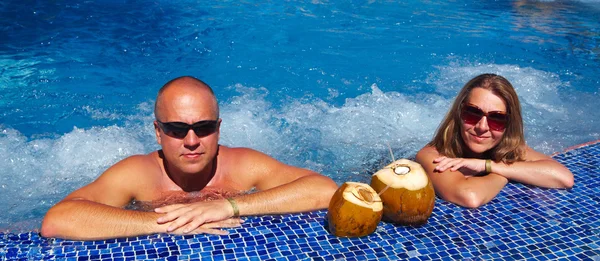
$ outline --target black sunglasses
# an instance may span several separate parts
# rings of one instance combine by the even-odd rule
[[[156,120],[159,126],[165,134],[173,138],[182,139],[186,137],[191,128],[197,136],[200,137],[208,136],[216,131],[218,126],[218,120],[205,120],[196,122],[191,125],[186,123],[180,122],[163,122]]]

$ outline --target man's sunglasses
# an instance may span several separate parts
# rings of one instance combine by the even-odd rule
[[[485,115],[489,128],[495,131],[501,131],[505,129],[508,121],[508,117],[507,113],[499,111],[491,111],[486,113],[478,107],[474,105],[468,104],[463,104],[461,111],[460,117],[466,124],[473,125],[477,124]]]
[[[197,136],[200,137],[208,136],[216,131],[218,126],[218,120],[205,120],[196,122],[191,125],[186,123],[180,122],[163,122],[156,120],[157,124],[163,131],[167,135],[174,138],[181,139],[186,137],[191,128]]]

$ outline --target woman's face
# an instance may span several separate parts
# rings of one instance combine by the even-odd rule
[[[468,148],[467,155],[473,157],[477,157],[496,146],[500,142],[505,131],[502,121],[503,117],[507,119],[506,115],[507,110],[505,102],[498,96],[486,89],[480,88],[474,88],[462,106],[463,108],[468,107],[467,113],[462,109],[461,116],[461,137]],[[479,119],[477,118],[482,115],[485,115]]]

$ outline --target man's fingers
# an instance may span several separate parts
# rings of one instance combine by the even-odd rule
[[[222,209],[221,204],[223,202],[218,202],[201,202],[190,204],[168,206],[156,209],[156,212],[165,212],[162,216],[157,219],[157,223],[167,225],[166,232],[171,233],[185,234],[192,233],[199,228],[211,229],[218,228],[227,228],[240,226],[243,221],[238,218],[228,218],[229,212]],[[211,234],[216,233],[222,234],[222,232],[218,232],[211,230]]]
[[[185,216],[191,216],[189,215],[185,215],[190,212],[190,210],[189,206],[182,205],[178,205],[181,207],[177,208],[171,208],[169,212],[164,212],[165,214],[157,219],[157,223],[161,224],[173,221],[177,219],[179,219]],[[190,218],[192,217],[188,217],[188,219]]]
[[[204,223],[204,219],[197,217],[195,217],[189,214],[185,214],[187,215],[178,216],[169,226],[167,230],[169,232],[173,231],[177,229],[186,225],[189,225],[184,228],[184,232],[188,232],[198,227],[199,227],[199,225]]]
[[[221,223],[222,221],[222,227],[226,227],[230,228],[233,227],[237,227],[241,226],[244,222],[245,221],[239,218],[231,218],[226,220],[220,221]]]
[[[179,204],[173,204],[175,205],[170,205],[157,208],[156,208],[153,210],[157,213],[166,213],[180,208],[185,205]]]
[[[230,219],[219,221],[214,222],[206,223],[200,226],[202,228],[228,228],[239,227],[244,221],[238,218],[230,218]]]
[[[240,225],[244,222],[242,219],[238,218],[230,218],[228,219],[219,221],[203,223],[204,220],[196,219],[193,220],[186,225],[183,232],[188,233],[197,228],[204,228],[208,229],[221,228],[232,228],[242,226]]]

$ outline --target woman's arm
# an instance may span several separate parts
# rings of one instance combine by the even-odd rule
[[[432,182],[437,195],[443,199],[461,206],[472,208],[476,208],[488,202],[494,198],[508,182],[507,178],[493,173],[483,176],[475,176],[469,175],[473,172],[479,172],[464,168],[459,172],[459,168],[453,169],[449,167],[435,169],[441,156],[434,147],[426,146],[417,153],[416,157],[416,161],[422,165]],[[485,165],[485,160],[478,160],[470,163],[481,165],[484,169]]]
[[[508,165],[501,162],[492,162],[492,173],[496,173],[510,180],[526,184],[548,188],[571,188],[574,184],[574,178],[572,173],[567,168],[550,157],[534,150],[527,145],[525,149],[526,150],[525,161],[512,163],[513,164]]]
[[[439,196],[446,200],[465,207],[477,207],[486,203],[498,194],[502,188],[509,180],[541,187],[552,188],[571,188],[574,183],[573,174],[564,166],[551,158],[528,147],[525,148],[526,153],[524,161],[507,164],[500,162],[492,162],[492,173],[482,176],[474,175],[485,170],[485,159],[451,158],[442,157],[434,147],[424,147],[417,155],[417,160],[424,168],[429,175]]]

